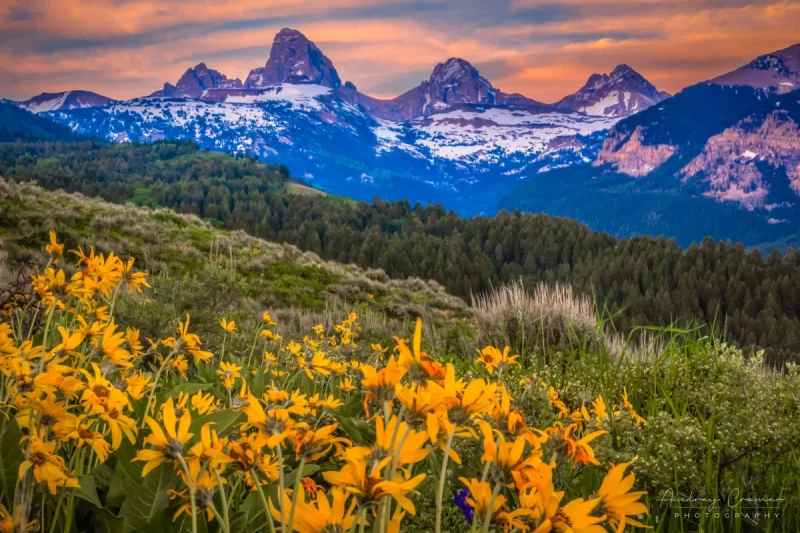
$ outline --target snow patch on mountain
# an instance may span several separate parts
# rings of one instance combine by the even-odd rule
[[[289,103],[294,107],[305,108],[317,110],[321,110],[324,106],[318,101],[318,97],[328,95],[332,92],[330,88],[314,84],[277,84],[266,89],[257,94],[237,95],[227,96],[226,103],[249,104],[254,104],[272,101],[281,101]]]
[[[40,113],[52,111],[60,109],[73,91],[66,91],[49,99],[33,102],[27,105],[23,105],[21,106],[34,113]]]
[[[504,158],[514,154],[520,154],[534,157],[545,152],[552,141],[558,138],[567,138],[579,135],[589,135],[595,132],[608,129],[616,123],[617,119],[606,117],[589,117],[576,113],[566,113],[550,112],[538,113],[512,108],[488,108],[484,110],[456,110],[410,121],[409,126],[415,132],[418,144],[427,148],[434,157],[455,160],[489,163],[498,163]]]

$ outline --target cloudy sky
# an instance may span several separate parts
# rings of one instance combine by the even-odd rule
[[[245,78],[250,69],[265,64],[274,34],[284,26],[301,30],[331,58],[343,79],[353,81],[362,92],[378,97],[394,97],[426,79],[435,64],[455,55],[473,63],[498,88],[548,102],[577,90],[592,72],[607,72],[620,62],[629,64],[662,89],[670,92],[736,68],[756,56],[800,42],[800,0],[511,0],[231,0],[3,0],[0,4],[0,97],[23,99],[47,90],[88,89],[117,99],[146,95],[169,81],[174,83],[187,68],[201,61],[231,77]]]

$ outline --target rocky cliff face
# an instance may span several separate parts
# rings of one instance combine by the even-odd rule
[[[219,71],[213,69],[209,69],[206,64],[201,62],[195,66],[186,70],[175,86],[169,83],[165,83],[162,89],[151,94],[150,96],[157,97],[178,97],[201,98],[206,91],[218,89],[238,89],[242,88],[242,82],[238,79],[230,79]]]
[[[715,136],[709,138],[702,152],[680,170],[684,182],[699,174],[707,187],[704,195],[715,199],[736,202],[749,209],[763,206],[772,186],[764,177],[757,163],[764,163],[775,169],[783,166],[790,181],[790,188],[800,196],[800,127],[785,111],[775,110],[760,124],[749,118]]]
[[[596,115],[612,117],[626,117],[643,110],[669,97],[668,93],[657,90],[655,86],[630,67],[623,64],[618,66],[609,74],[593,74],[579,91],[564,98],[555,104],[556,108],[572,111],[582,112],[591,115]]]
[[[594,166],[609,164],[615,167],[618,172],[635,177],[641,177],[646,175],[669,159],[676,152],[676,147],[664,144],[656,145],[643,145],[643,127],[639,126],[628,136],[612,129],[611,134],[606,138],[595,162]]]
[[[335,89],[341,86],[342,82],[331,60],[323,54],[321,50],[301,33],[296,30],[284,28],[275,36],[271,49],[269,58],[265,66],[252,70],[248,76],[244,84],[246,88],[261,88],[280,83],[312,83]]]

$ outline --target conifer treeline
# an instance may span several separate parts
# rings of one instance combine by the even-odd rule
[[[636,325],[709,324],[726,329],[727,338],[741,345],[766,347],[771,361],[797,360],[800,352],[800,254],[790,250],[783,258],[777,251],[765,258],[757,251],[747,252],[742,246],[708,239],[685,250],[669,239],[645,237],[619,240],[570,220],[538,215],[502,212],[494,217],[463,218],[437,205],[423,207],[405,202],[357,202],[331,197],[287,194],[278,190],[289,172],[283,167],[263,166],[254,159],[204,153],[191,144],[175,143],[112,146],[86,142],[69,144],[48,143],[3,145],[0,155],[0,175],[17,180],[32,180],[47,188],[61,188],[114,201],[164,206],[216,220],[227,228],[240,228],[269,240],[291,243],[334,261],[382,268],[392,277],[416,276],[438,280],[452,293],[469,299],[470,295],[519,278],[530,287],[538,281],[566,281],[579,291],[590,293],[613,315],[616,326],[625,331]]]

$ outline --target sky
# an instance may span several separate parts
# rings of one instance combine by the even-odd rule
[[[514,0],[319,0],[312,2],[292,0],[0,0],[0,98],[24,99],[40,93],[84,88],[119,100],[146,95],[160,88],[166,80],[174,84],[186,69],[202,61],[231,77],[245,78],[250,69],[265,65],[273,37],[283,26],[300,30],[331,58],[342,79],[353,81],[362,92],[380,98],[393,98],[427,78],[435,64],[455,56],[468,60],[498,88],[549,103],[577,90],[593,72],[609,72],[619,63],[629,64],[661,89],[671,92],[737,68],[755,57],[800,42],[800,0]]]

